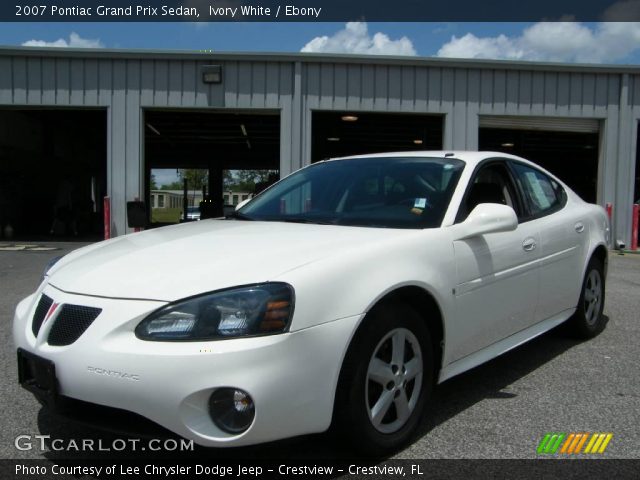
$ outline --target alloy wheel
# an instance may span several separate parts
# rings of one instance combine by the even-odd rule
[[[593,268],[590,272],[585,283],[584,300],[584,310],[586,322],[590,325],[594,325],[599,318],[602,299],[602,283],[599,271]]]
[[[423,360],[420,345],[416,337],[408,328],[397,328],[387,333],[377,345],[369,362],[366,379],[365,398],[369,418],[375,429],[382,433],[389,434],[400,430],[407,422],[411,416],[419,399],[421,391],[423,372]]]

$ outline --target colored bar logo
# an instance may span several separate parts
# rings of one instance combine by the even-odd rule
[[[611,440],[613,437],[613,433],[587,433],[583,432],[579,433],[555,433],[551,432],[544,435],[538,446],[537,451],[538,454],[600,454],[604,453]]]

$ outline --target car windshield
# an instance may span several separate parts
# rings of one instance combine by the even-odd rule
[[[236,213],[234,217],[248,220],[277,221],[391,228],[431,228],[440,226],[465,163],[455,158],[405,157],[372,157],[321,162],[294,173],[256,197]]]
[[[197,206],[190,206],[188,207],[187,208],[187,212],[190,213],[199,213],[199,207]]]

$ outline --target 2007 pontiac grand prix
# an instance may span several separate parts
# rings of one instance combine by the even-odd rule
[[[397,449],[408,441],[419,422],[435,384],[481,364],[564,322],[574,334],[589,339],[605,327],[603,315],[609,227],[604,209],[584,202],[559,179],[529,161],[507,154],[484,152],[414,152],[351,157],[319,162],[291,174],[245,204],[227,219],[212,219],[131,234],[78,249],[48,267],[40,287],[17,306],[13,328],[21,383],[50,407],[67,398],[133,411],[205,447],[246,445],[327,430],[332,425],[369,453],[378,454]]]

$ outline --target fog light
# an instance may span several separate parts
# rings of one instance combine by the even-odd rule
[[[255,414],[255,409],[253,401],[249,394],[240,389],[232,388],[221,388],[214,391],[209,400],[209,413],[215,425],[225,432],[233,434],[238,434],[247,430],[253,421]]]

